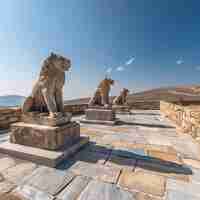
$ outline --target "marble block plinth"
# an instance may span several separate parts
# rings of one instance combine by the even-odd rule
[[[54,118],[50,117],[48,113],[30,112],[25,113],[27,114],[22,114],[21,121],[27,123],[31,124],[35,124],[51,126],[57,126],[65,124],[69,122],[70,122],[72,115],[71,113],[65,113],[65,115],[64,117],[62,113],[57,113],[59,114],[55,117]]]
[[[85,119],[88,120],[96,120],[111,121],[115,120],[115,112],[113,110],[109,109],[97,109],[89,108],[91,109],[87,109],[85,112]]]
[[[52,150],[56,150],[62,148],[62,147],[67,145],[71,145],[77,141],[80,137],[80,126],[78,123],[74,122],[70,122],[66,124],[58,126],[50,126],[34,124],[31,124],[23,122],[19,122],[11,125],[10,142],[13,143],[18,144],[35,147],[38,148]]]
[[[112,108],[115,112],[115,113],[120,114],[131,114],[131,110],[129,106],[125,105],[113,105]]]
[[[80,120],[81,123],[99,124],[106,125],[114,125],[118,123],[120,121],[115,118],[115,112],[113,110],[109,109],[107,109],[103,108],[103,109],[90,108],[85,111],[85,117]]]
[[[0,153],[6,154],[17,158],[30,161],[38,164],[45,165],[51,167],[55,167],[65,159],[66,159],[77,152],[81,148],[89,143],[89,138],[87,137],[80,137],[78,141],[74,144],[69,146],[64,146],[64,147],[60,149],[55,151],[37,148],[29,146],[27,146],[19,144],[12,143],[8,141],[4,142],[0,144]]]

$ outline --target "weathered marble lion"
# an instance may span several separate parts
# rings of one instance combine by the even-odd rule
[[[113,80],[110,78],[106,78],[102,80],[98,86],[95,92],[93,97],[91,98],[89,102],[89,106],[95,106],[95,105],[107,107],[109,104],[109,93],[111,88],[111,84],[112,85],[114,84],[114,80]]]
[[[65,81],[65,71],[68,71],[71,66],[71,64],[70,60],[62,56],[52,53],[51,54],[47,59],[44,60],[44,61],[37,81],[33,88],[31,95],[27,97],[22,107],[22,112],[24,113],[33,111],[44,112],[48,112],[50,117],[55,117],[59,113],[63,113],[64,115],[63,94],[63,88]]]
[[[120,93],[120,95],[114,98],[113,103],[115,105],[125,105],[127,99],[128,93],[129,95],[129,90],[125,88],[123,88],[123,89]]]

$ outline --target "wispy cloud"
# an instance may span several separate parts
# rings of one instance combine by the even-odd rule
[[[106,73],[110,74],[112,71],[113,70],[112,67],[108,67],[110,68],[107,68]]]
[[[125,65],[129,65],[132,64],[135,59],[135,57],[132,57],[132,58],[127,61],[126,61]]]
[[[199,71],[200,71],[200,66],[196,66],[195,69]]]
[[[180,65],[184,63],[183,59],[178,59],[176,62],[177,65]]]
[[[124,71],[126,69],[122,66],[120,66],[115,69],[118,71]]]

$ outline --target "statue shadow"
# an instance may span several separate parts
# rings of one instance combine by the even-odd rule
[[[108,161],[119,166],[122,170],[125,165],[130,165],[130,167],[135,167],[131,165],[133,164],[128,164],[130,160],[134,160],[136,164],[136,166],[146,170],[149,170],[154,172],[158,172],[166,174],[173,174],[192,175],[193,173],[191,169],[188,166],[165,160],[150,156],[137,154],[127,150],[117,149],[115,149],[108,147],[103,146],[90,142],[90,144],[84,148],[83,148],[73,156],[69,159],[65,160],[57,166],[57,169],[62,170],[67,170],[71,168],[76,162],[81,161],[86,163],[95,164],[99,164],[97,165],[105,164],[105,166],[107,161]],[[113,157],[116,158],[120,158],[118,159],[112,159]],[[121,164],[120,162],[119,160],[121,160]]]

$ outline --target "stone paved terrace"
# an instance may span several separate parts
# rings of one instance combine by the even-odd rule
[[[200,146],[188,134],[177,134],[175,128],[165,119],[160,116],[159,111],[134,111],[132,115],[118,115],[122,122],[117,126],[91,125],[82,124],[81,129],[82,135],[86,135],[90,137],[90,144],[74,156],[60,164],[56,169],[43,166],[39,166],[33,163],[16,159],[5,155],[0,155],[0,200],[4,199],[15,200],[50,200],[54,199],[59,200],[140,200],[200,200]],[[0,142],[8,140],[8,134],[5,130],[5,134],[0,134]],[[80,118],[76,117],[77,121]]]

